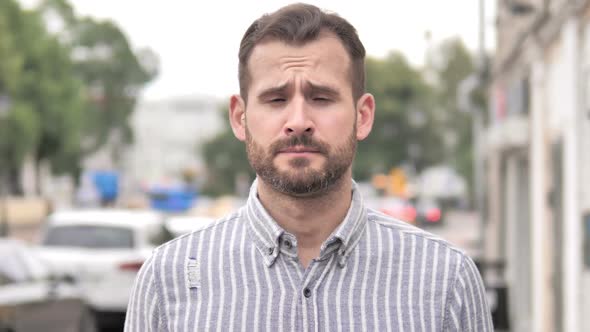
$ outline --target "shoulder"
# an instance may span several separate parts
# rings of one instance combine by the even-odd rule
[[[211,241],[211,235],[220,230],[227,227],[238,227],[241,223],[237,222],[243,219],[243,209],[240,209],[232,213],[219,219],[207,226],[201,229],[183,235],[161,245],[154,250],[152,256],[153,257],[152,262],[159,264],[163,261],[167,261],[171,258],[178,255],[180,250],[183,249],[189,249],[198,245],[198,242],[206,242]],[[183,250],[182,253],[187,251]]]
[[[411,242],[416,250],[428,250],[429,247],[432,250],[436,249],[441,253],[452,255],[458,263],[462,264],[464,260],[469,258],[465,252],[438,236],[408,223],[391,217],[378,211],[372,209],[368,209],[367,217],[369,225],[390,231],[395,238],[400,238],[407,244]],[[436,255],[440,257],[441,255]]]

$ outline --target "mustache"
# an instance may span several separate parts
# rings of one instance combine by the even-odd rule
[[[277,155],[281,150],[292,147],[301,146],[315,150],[324,155],[328,154],[329,146],[325,143],[317,140],[308,135],[294,135],[289,138],[280,140],[275,142],[270,145],[269,150],[273,155]]]

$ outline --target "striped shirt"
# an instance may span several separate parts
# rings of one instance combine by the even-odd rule
[[[238,211],[206,228],[178,238],[156,249],[140,270],[130,299],[125,326],[126,332],[167,331],[493,331],[491,318],[481,278],[472,260],[459,250],[431,234],[367,208],[354,184],[352,202],[344,220],[322,246],[319,256],[304,270],[297,257],[297,238],[282,229],[267,213],[258,199],[254,182],[247,204]]]

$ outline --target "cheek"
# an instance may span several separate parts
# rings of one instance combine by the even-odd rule
[[[273,137],[276,137],[278,132],[280,132],[280,124],[276,120],[269,117],[265,117],[255,114],[247,116],[247,129],[252,139],[260,144],[266,145]]]
[[[316,123],[318,125],[318,129],[322,136],[327,139],[336,140],[344,139],[343,138],[348,136],[354,127],[354,117],[337,116],[333,116],[328,118],[323,119],[319,119]]]

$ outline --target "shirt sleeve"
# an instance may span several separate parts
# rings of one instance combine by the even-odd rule
[[[159,306],[159,300],[154,270],[155,255],[152,255],[141,267],[136,278],[128,305],[126,315],[124,332],[151,332],[162,331]]]
[[[487,301],[486,294],[482,279],[473,261],[469,257],[464,256],[463,261],[450,292],[447,304],[444,326],[444,330],[449,332],[454,331],[478,331],[493,332],[493,327],[490,308]]]

